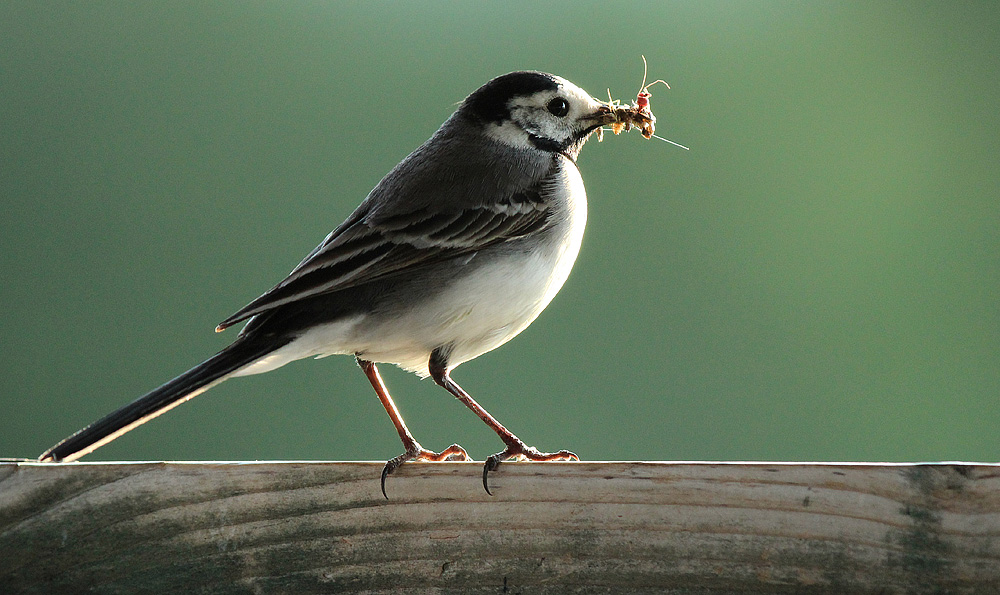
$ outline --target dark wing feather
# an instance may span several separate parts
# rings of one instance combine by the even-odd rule
[[[437,262],[474,252],[497,243],[539,232],[550,223],[550,210],[539,192],[533,192],[530,200],[525,192],[513,195],[506,201],[457,211],[436,213],[424,208],[383,217],[371,222],[364,217],[354,217],[332,233],[283,281],[220,324],[217,331],[279,306],[314,296],[378,280],[402,270]]]

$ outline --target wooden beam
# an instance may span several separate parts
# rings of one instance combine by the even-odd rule
[[[0,593],[252,593],[567,593],[1000,593],[1000,466],[989,464],[587,463],[505,463],[491,477],[492,498],[481,487],[481,463],[409,463],[387,479],[388,501],[379,492],[380,463],[0,463]]]

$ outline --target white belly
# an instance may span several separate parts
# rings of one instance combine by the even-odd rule
[[[579,252],[586,221],[586,195],[578,170],[571,166],[564,170],[564,195],[559,197],[558,221],[549,231],[548,241],[529,252],[513,252],[500,255],[478,254],[462,267],[467,269],[443,290],[389,318],[362,315],[317,327],[307,332],[295,341],[236,373],[242,375],[265,372],[300,358],[338,354],[360,354],[369,361],[391,363],[422,376],[428,375],[428,360],[431,352],[438,347],[451,346],[448,362],[450,369],[500,346],[524,330],[550,302],[565,282]],[[481,266],[488,259],[490,266]]]

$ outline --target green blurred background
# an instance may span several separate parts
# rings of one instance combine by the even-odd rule
[[[464,96],[492,77],[515,69],[539,69],[565,76],[598,97],[634,98],[647,56],[651,78],[667,78],[673,89],[653,87],[659,134],[692,147],[690,152],[631,133],[588,144],[579,160],[590,197],[590,223],[580,259],[565,288],[535,324],[513,342],[458,369],[453,376],[508,427],[543,450],[572,448],[586,459],[717,460],[998,460],[1000,403],[1000,6],[995,2],[732,2],[608,3],[26,2],[0,4],[0,187],[3,196],[0,391],[0,456],[35,456],[59,439],[208,357],[236,335],[213,333],[214,325],[279,280],[356,206],[383,174],[434,131]],[[385,459],[401,452],[396,433],[352,357],[335,357],[227,382],[84,459]],[[440,449],[457,440],[479,460],[502,446],[479,420],[434,383],[383,366],[387,382],[414,434],[426,447]]]

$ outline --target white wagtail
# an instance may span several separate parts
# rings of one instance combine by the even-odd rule
[[[487,476],[501,461],[516,457],[537,461],[578,459],[571,451],[544,453],[526,445],[487,412],[449,376],[454,367],[507,343],[537,317],[565,282],[578,253],[586,221],[586,193],[575,159],[591,133],[616,119],[609,109],[569,81],[547,73],[523,71],[496,77],[470,95],[436,133],[386,175],[348,219],[327,236],[284,280],[218,325],[217,331],[248,321],[233,343],[206,361],[68,437],[41,455],[41,461],[73,461],[228,378],[266,372],[303,357],[354,354],[388,413],[404,445],[404,453],[386,462],[382,475],[383,495],[386,476],[406,461],[470,460],[458,444],[438,453],[423,448],[410,434],[379,376],[376,363],[393,363],[424,378],[428,375],[478,415],[504,441],[505,449],[487,458],[482,479],[488,492]]]

